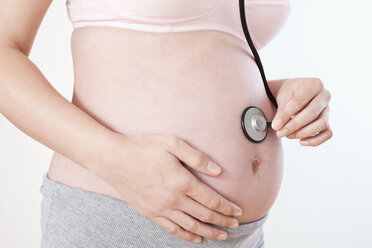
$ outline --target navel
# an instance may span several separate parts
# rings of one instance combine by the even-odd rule
[[[259,167],[262,162],[262,158],[258,155],[255,155],[255,156],[252,161],[252,169],[253,173],[256,173],[258,171]]]

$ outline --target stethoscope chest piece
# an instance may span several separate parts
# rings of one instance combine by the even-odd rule
[[[263,112],[258,108],[253,106],[248,106],[243,112],[241,117],[241,121],[242,129],[244,134],[249,140],[253,142],[258,143],[262,141],[266,138],[268,131],[268,127],[271,123],[266,121],[267,120]]]
[[[263,112],[258,108],[254,106],[248,106],[243,112],[241,118],[241,123],[243,132],[247,139],[255,143],[259,143],[265,139],[267,135],[269,127],[271,127],[271,122],[267,122],[267,120]],[[276,109],[278,109],[278,105],[274,96],[270,90],[267,82],[262,64],[259,55],[251,37],[248,28],[246,21],[245,6],[245,0],[239,0],[240,18],[244,34],[254,56],[256,63],[258,66],[267,95]]]

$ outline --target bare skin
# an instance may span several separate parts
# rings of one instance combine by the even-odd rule
[[[221,165],[223,172],[217,177],[212,177],[198,173],[187,167],[195,176],[210,186],[220,194],[242,208],[243,214],[237,218],[240,224],[251,222],[263,217],[272,206],[280,187],[282,172],[282,153],[280,140],[271,129],[264,143],[254,144],[247,140],[241,131],[240,116],[246,106],[255,105],[263,109],[269,119],[273,118],[275,110],[266,95],[258,69],[252,57],[241,49],[242,41],[220,32],[194,32],[163,34],[145,33],[115,28],[101,27],[85,27],[75,29],[72,35],[72,53],[74,61],[75,82],[72,102],[104,125],[116,132],[128,135],[146,133],[174,134]],[[101,177],[55,153],[50,166],[49,175],[52,179],[72,186],[104,194],[127,201],[138,193],[133,191],[123,196]],[[138,164],[138,158],[133,158],[128,163]],[[181,161],[186,165],[188,161]]]
[[[264,215],[272,206],[280,187],[282,172],[282,153],[280,140],[272,129],[262,144],[252,144],[242,136],[239,120],[241,112],[248,105],[260,106],[270,120],[274,118],[275,112],[265,93],[258,70],[252,58],[241,50],[239,41],[225,34],[214,32],[201,32],[153,35],[120,29],[96,27],[78,29],[73,33],[72,42],[75,76],[74,95],[71,103],[58,94],[38,69],[28,58],[37,30],[52,0],[42,0],[36,7],[32,2],[24,0],[5,0],[0,3],[0,81],[0,112],[26,134],[55,151],[49,172],[51,178],[66,184],[126,200],[142,214],[175,235],[187,241],[200,241],[201,236],[216,239],[223,231],[210,227],[207,222],[227,227],[233,223],[236,203],[243,211],[242,215],[235,215],[240,224],[256,220]],[[294,89],[299,85],[299,79],[270,81],[269,85],[279,100],[281,110],[277,112],[297,138],[305,138],[316,129],[329,130],[319,134],[313,145],[321,144],[332,135],[327,123],[327,95],[322,87],[309,87],[317,90],[303,92]],[[208,162],[214,162],[222,168],[222,173],[216,175],[207,169]],[[305,95],[303,102],[296,104],[287,104],[295,101],[291,97],[298,93],[296,100]],[[298,117],[295,122],[288,121],[294,112]],[[315,124],[300,131],[309,122]],[[311,100],[316,99],[310,107],[306,107]],[[309,82],[318,81],[313,79],[303,80]]]
[[[329,140],[333,135],[329,122],[329,118],[330,108],[329,103],[331,99],[331,93],[324,87],[324,83],[318,78],[296,78],[287,80],[282,84],[277,95],[278,109],[273,122],[273,127],[277,132],[277,137],[283,137],[285,136],[290,139],[300,139],[300,144],[304,146],[317,146]]]

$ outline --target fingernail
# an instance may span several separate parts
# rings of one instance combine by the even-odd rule
[[[278,118],[276,119],[274,119],[271,125],[274,130],[278,130],[279,127],[281,127],[283,122],[282,119]]]
[[[210,161],[209,160],[207,167],[208,170],[214,174],[219,174],[221,171],[221,167],[215,164],[214,162]]]
[[[230,227],[233,228],[237,228],[239,224],[238,220],[234,219],[233,218],[233,223],[230,224]]]
[[[285,136],[288,132],[289,131],[285,128],[277,132],[277,136],[280,137],[281,137]]]
[[[202,242],[201,241],[201,237],[195,237],[193,240],[193,242],[198,243]]]
[[[233,214],[234,216],[238,216],[242,215],[242,211],[239,207],[234,204],[234,206],[235,210]]]
[[[240,211],[235,211],[233,214],[233,216],[237,216],[235,217],[240,216],[242,215],[242,211],[238,210]]]
[[[296,138],[296,134],[295,133],[292,133],[286,137],[291,139],[292,138]]]
[[[301,139],[300,144],[305,145],[309,145],[310,144],[309,141],[302,141]]]
[[[222,233],[218,235],[217,238],[219,240],[225,240],[227,238],[227,234],[226,233]]]

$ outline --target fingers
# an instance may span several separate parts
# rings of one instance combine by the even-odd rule
[[[215,211],[211,210],[190,198],[190,197],[186,196],[184,201],[182,201],[182,203],[178,208],[179,210],[188,214],[203,222],[217,225],[227,227],[234,228],[238,227],[238,222],[235,218],[227,216],[226,216]]]
[[[277,113],[274,118],[272,124],[272,128],[275,130],[279,130],[290,120],[292,116],[297,114],[299,111],[303,109],[305,105],[313,99],[317,94],[323,90],[323,84],[320,79],[314,79],[314,83],[312,83],[316,85],[311,87],[307,87],[301,90],[301,88],[297,88],[294,95],[292,91],[288,91],[288,94],[292,94],[291,98],[284,94],[283,96],[287,101],[279,104],[278,108]],[[280,98],[277,102],[279,103]]]
[[[202,242],[201,241],[201,237],[197,235],[192,234],[191,232],[187,231],[181,227],[179,225],[168,219],[163,217],[156,217],[151,220],[154,222],[165,229],[166,230],[170,233],[177,236],[186,241],[198,243]]]
[[[301,111],[298,113],[280,129],[277,133],[277,137],[282,137],[292,133],[298,130],[316,119],[323,110],[326,107],[328,103],[330,98],[330,94],[328,90],[324,89]]]
[[[204,237],[211,239],[225,240],[227,237],[227,232],[218,229],[207,224],[203,223],[188,215],[178,210],[172,210],[171,214],[169,215],[171,219],[172,220],[186,230],[193,233],[198,234]]]
[[[193,199],[210,209],[221,213],[227,216],[238,216],[242,215],[242,210],[237,206],[233,203],[227,200],[212,189],[212,188],[205,184],[195,177],[191,181],[191,186],[184,192]]]
[[[176,136],[170,135],[167,142],[167,150],[183,162],[192,168],[201,173],[206,174],[211,176],[215,176],[220,174],[222,170],[220,166],[216,163],[210,159],[205,154],[198,150],[192,147],[188,144],[182,139]]]
[[[300,144],[306,146],[317,146],[323,143],[329,139],[333,136],[333,132],[329,128],[321,132],[317,135],[313,137],[300,140]]]
[[[321,132],[329,128],[328,119],[329,110],[329,106],[326,106],[317,119],[313,122],[303,127],[295,132],[294,132],[287,136],[287,138],[292,139],[296,138],[298,139],[302,139],[316,135]]]

